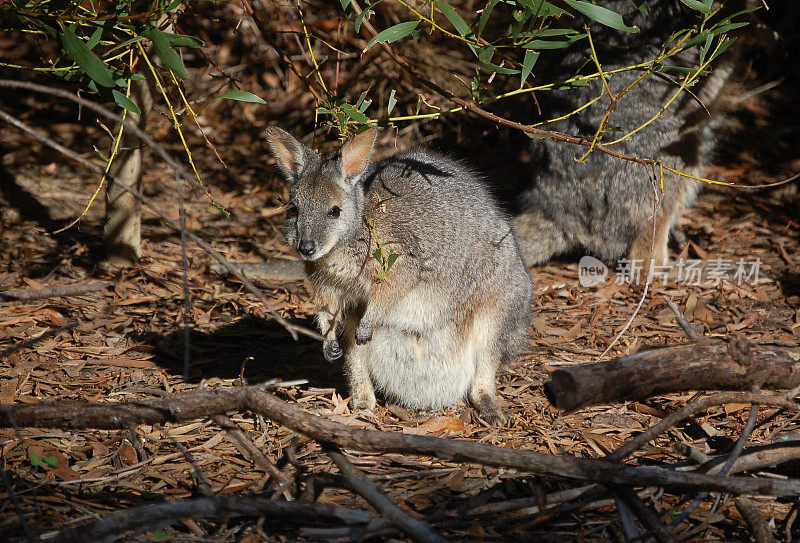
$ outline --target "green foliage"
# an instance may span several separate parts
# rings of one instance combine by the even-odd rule
[[[366,0],[358,3],[364,10],[359,12],[350,0],[340,0],[344,12],[351,20],[355,31],[363,34],[363,22],[369,19],[378,32],[368,40],[364,51],[383,43],[392,44],[393,49],[401,53],[405,47],[424,47],[423,40],[451,40],[453,49],[467,48],[471,54],[474,75],[471,80],[461,80],[469,89],[473,100],[480,106],[512,95],[540,91],[570,90],[622,71],[644,72],[646,78],[655,71],[668,74],[686,87],[709,72],[709,63],[725,51],[733,42],[728,33],[745,26],[743,15],[752,10],[744,10],[724,18],[720,16],[720,7],[711,0],[679,0],[697,13],[696,23],[687,28],[677,28],[652,59],[606,74],[602,73],[602,59],[597,59],[593,47],[585,66],[597,66],[595,74],[584,69],[564,81],[546,81],[537,77],[537,65],[542,65],[542,56],[552,57],[574,51],[575,44],[588,51],[589,25],[596,24],[623,35],[639,33],[639,28],[599,0],[486,0],[481,11],[461,11],[458,3],[442,0],[430,0],[423,4],[410,4],[403,0]],[[405,116],[391,117],[402,98],[394,89],[378,111],[369,111],[363,108],[363,95],[358,104],[350,104],[345,97],[337,96],[325,89],[325,97],[318,105],[317,116],[344,136],[370,125],[435,118],[463,109],[458,107],[427,111],[418,100],[417,112]],[[677,63],[674,57],[693,47],[699,52],[693,65],[685,65],[685,56]],[[643,16],[649,16],[650,10],[647,0],[630,0]],[[510,87],[506,82],[514,82],[518,90],[497,93],[494,89]],[[373,17],[377,10],[386,10],[392,17]],[[403,21],[380,29],[379,22]]]
[[[131,0],[109,3],[12,0],[0,3],[0,10],[16,17],[19,29],[61,42],[61,54],[54,58],[45,58],[42,66],[17,66],[0,62],[1,66],[45,72],[78,84],[86,90],[98,93],[103,100],[110,101],[131,112],[141,113],[127,91],[129,82],[141,79],[142,75],[133,73],[134,58],[139,54],[138,46],[142,43],[152,43],[154,51],[165,67],[181,78],[187,78],[188,74],[179,53],[182,47],[200,47],[204,44],[197,37],[175,34],[155,27],[157,21],[163,20],[163,16],[180,8],[189,2],[178,0],[170,1],[160,0],[144,3]]]
[[[54,469],[57,465],[57,458],[54,456],[40,456],[32,453],[29,457],[31,465],[35,467],[43,467],[48,465]]]

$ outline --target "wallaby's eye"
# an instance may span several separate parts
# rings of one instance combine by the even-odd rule
[[[341,212],[341,211],[340,207],[336,206],[332,206],[334,207],[331,207],[327,214],[330,217],[335,219],[339,217]]]
[[[292,217],[296,217],[298,215],[298,211],[297,206],[291,203],[286,206],[286,212],[288,216]]]

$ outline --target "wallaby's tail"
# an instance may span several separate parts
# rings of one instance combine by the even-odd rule
[[[560,229],[537,209],[530,209],[522,212],[513,218],[511,223],[523,257],[528,266],[538,265],[548,261],[553,257],[569,250],[570,246]]]
[[[247,277],[268,281],[293,281],[305,279],[305,270],[302,262],[295,260],[276,260],[278,259],[264,262],[232,262],[231,264]],[[215,272],[224,275],[228,275],[228,270],[218,262],[215,262],[210,265],[210,269]]]

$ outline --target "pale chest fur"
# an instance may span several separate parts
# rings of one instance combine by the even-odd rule
[[[362,248],[350,245],[332,251],[322,259],[312,263],[309,267],[308,278],[312,288],[317,295],[327,299],[335,299],[344,305],[349,302],[356,302],[366,299],[372,284],[372,280],[375,275],[374,265],[370,262],[371,258],[366,258],[365,244],[361,243]]]

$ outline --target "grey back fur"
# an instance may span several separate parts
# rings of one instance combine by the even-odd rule
[[[369,147],[362,133],[332,156],[319,157],[281,131],[271,127],[267,137],[290,183],[292,213],[286,218],[287,241],[301,252],[319,309],[318,322],[327,339],[322,349],[330,360],[341,355],[338,338],[342,337],[353,404],[375,406],[375,388],[394,401],[413,408],[441,408],[467,396],[487,421],[498,423],[506,419],[495,398],[495,376],[499,364],[515,360],[528,341],[533,285],[508,220],[478,176],[453,159],[422,151],[405,152],[382,161],[348,173],[347,162]],[[280,147],[291,147],[298,163],[288,168]],[[312,242],[317,249],[312,255],[303,254],[302,247]],[[384,256],[375,258],[378,241],[384,248]]]

